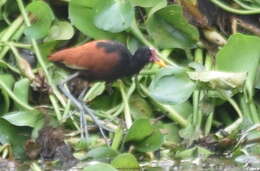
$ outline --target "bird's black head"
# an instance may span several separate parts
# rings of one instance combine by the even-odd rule
[[[144,66],[150,62],[153,55],[153,54],[150,48],[146,47],[142,47],[138,48],[132,57],[131,61],[130,59],[130,63],[129,74],[127,75],[133,75],[139,72]]]
[[[131,61],[131,67],[134,72],[134,73],[138,73],[147,63],[152,62],[159,64],[161,66],[165,66],[165,63],[159,58],[157,56],[156,50],[148,47],[140,47],[135,53]]]

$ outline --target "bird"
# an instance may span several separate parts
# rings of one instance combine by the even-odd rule
[[[91,109],[85,105],[81,98],[86,91],[86,90],[81,93],[79,99],[73,96],[69,90],[65,88],[66,83],[76,77],[78,77],[89,82],[98,81],[112,82],[120,78],[132,76],[140,72],[143,67],[150,62],[156,63],[163,67],[167,65],[157,56],[157,53],[155,49],[144,46],[137,49],[133,55],[130,52],[125,45],[119,42],[111,40],[92,40],[82,45],[57,51],[48,57],[49,60],[56,63],[61,64],[73,72],[73,74],[59,84],[59,87],[63,94],[69,98],[80,111],[80,116],[81,128],[84,130],[85,134],[82,132],[80,137],[88,137],[87,126],[86,128],[87,123],[83,116],[85,114],[89,114],[100,130],[101,134],[105,137],[102,126]]]

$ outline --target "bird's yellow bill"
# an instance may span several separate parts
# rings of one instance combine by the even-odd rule
[[[162,67],[166,67],[167,66],[165,62],[163,60],[159,59],[160,60],[156,60],[154,63]]]

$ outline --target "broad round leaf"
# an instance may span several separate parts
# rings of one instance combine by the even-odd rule
[[[105,163],[97,163],[99,164],[92,165],[87,167],[82,170],[84,171],[119,171],[110,165]]]
[[[146,118],[150,118],[152,116],[153,112],[150,105],[149,104],[145,99],[140,97],[141,96],[135,95],[133,96],[131,96],[130,100],[129,104],[130,102],[131,113],[134,119]]]
[[[14,153],[16,159],[21,159],[25,157],[24,146],[25,140],[28,139],[28,136],[23,129],[14,126],[9,123],[5,120],[4,119],[0,119],[0,143],[3,144],[11,144],[13,153]]]
[[[146,137],[152,134],[152,133],[154,129],[152,125],[151,124],[148,119],[138,119],[140,120],[136,120],[133,124],[128,131],[127,135],[126,136],[126,140],[125,140],[126,142],[131,141],[140,141],[144,139]]]
[[[182,9],[180,6],[176,5],[170,5],[166,7],[161,9],[156,12],[151,16],[149,18],[146,24],[147,24],[147,28],[149,33],[154,40],[157,46],[161,48],[180,48],[185,49],[194,47],[199,38],[199,34],[197,29],[193,26],[189,24],[185,17],[183,15]]]
[[[33,21],[32,26],[29,27],[25,29],[24,33],[28,36],[32,37],[33,38],[38,39],[42,38],[48,34],[51,24],[55,17],[51,9],[48,4],[43,1],[34,1],[27,6],[27,10],[31,15],[33,17]]]
[[[104,31],[98,28],[94,25],[94,19],[96,3],[100,2],[100,0],[71,0],[69,3],[69,17],[71,21],[72,24],[78,29],[86,35],[92,38],[97,39],[113,39],[122,40],[124,39],[123,35],[119,34],[112,33]]]
[[[18,111],[5,114],[5,115],[1,117],[6,120],[12,124],[16,126],[28,126],[32,127],[36,126],[35,124],[41,119],[43,119],[43,117],[39,112],[35,110],[36,111]]]
[[[100,2],[96,4],[95,25],[99,28],[103,30],[108,31],[114,33],[121,32],[127,29],[131,25],[134,15],[134,9],[132,5],[129,1],[128,1],[127,1],[105,0],[107,1],[97,1]]]
[[[4,88],[0,86],[0,94],[1,92],[0,99],[1,99],[0,104],[0,114],[3,113],[4,113],[8,112],[10,105],[10,99],[8,94],[5,89],[2,89]],[[0,74],[0,80],[2,84],[5,84],[3,85],[11,90],[15,81],[14,78],[11,74]]]
[[[58,21],[54,23],[50,29],[49,34],[47,38],[48,41],[53,40],[67,40],[72,38],[74,34],[74,30],[72,26],[69,22],[63,21]]]
[[[171,104],[178,104],[183,103],[188,100],[192,93],[195,88],[195,83],[192,82],[187,75],[185,69],[178,67],[174,67],[176,68],[167,68],[163,69],[156,75],[151,84],[149,88],[150,92],[151,95],[157,100],[164,103]]]
[[[14,86],[14,90],[13,90],[15,95],[16,95],[18,99],[19,97],[19,101],[20,99],[23,103],[28,104],[29,88],[30,82],[27,78],[23,78],[25,79],[22,79],[16,82]],[[17,109],[23,109],[20,105],[16,104],[15,105]]]
[[[142,141],[137,143],[138,144],[134,144],[137,146],[135,146],[138,151],[143,152],[150,152],[158,150],[161,146],[164,140],[164,136],[162,135],[158,129],[156,129],[153,133],[153,134],[146,138]]]
[[[138,162],[134,155],[133,155],[130,153],[124,153],[119,155],[111,162],[112,166],[113,166],[118,169],[139,169],[140,167]]]
[[[220,50],[216,56],[216,66],[217,70],[223,71],[234,72],[248,72],[248,76],[246,84],[250,91],[250,95],[251,97],[253,93],[252,93],[254,86],[256,76],[257,68],[259,64],[260,52],[260,38],[256,36],[252,36],[241,34],[235,34],[230,37],[227,44]],[[237,48],[239,47],[244,47],[242,48]]]
[[[104,92],[106,87],[105,86],[105,82],[98,82],[96,83],[90,88],[85,96],[85,97],[88,102],[93,100]]]
[[[163,1],[161,0],[130,0],[130,2],[131,2],[136,6],[147,7],[151,7],[155,6],[159,3]]]
[[[100,147],[93,149],[88,152],[87,154],[87,158],[92,158],[90,159],[100,161],[104,162],[108,162],[109,161],[118,155],[119,153],[110,147]]]

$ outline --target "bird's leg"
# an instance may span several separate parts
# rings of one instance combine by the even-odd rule
[[[87,106],[84,102],[83,100],[84,96],[85,95],[88,88],[85,88],[81,93],[79,97],[79,102],[80,100],[81,104],[85,111],[92,119],[97,126],[101,133],[101,134],[105,140],[107,145],[108,145],[108,139],[105,134],[103,128],[102,124],[100,124],[100,120],[98,119],[97,118],[94,113],[94,111]]]
[[[59,84],[59,87],[63,94],[68,97],[71,101],[78,109],[80,113],[80,118],[81,134],[81,138],[88,138],[87,122],[86,121],[84,116],[85,110],[81,102],[75,98],[65,86],[65,84],[71,80],[79,75],[79,72],[76,72],[76,73],[70,76]]]

